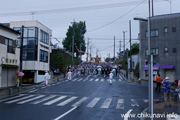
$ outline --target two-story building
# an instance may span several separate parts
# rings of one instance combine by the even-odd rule
[[[44,76],[45,72],[50,70],[50,54],[52,50],[51,49],[50,43],[50,39],[52,35],[52,30],[47,27],[39,22],[34,20],[30,21],[16,21],[10,22],[9,27],[17,31],[23,31],[23,53],[22,56],[23,62],[22,64],[23,68],[22,68],[25,75],[23,77],[23,82],[38,83],[44,81]],[[21,40],[21,36],[18,36],[17,42],[18,40],[18,46],[20,46]],[[24,26],[24,29],[23,27],[21,26]]]
[[[18,36],[20,33],[10,28],[5,26],[2,24],[0,24],[0,88],[14,86],[16,85],[16,74],[19,70],[20,60],[20,49],[16,47],[17,34]]]
[[[162,78],[169,77],[171,81],[178,80],[180,79],[180,63],[179,65],[180,59],[180,12],[176,14],[159,15],[151,18],[151,52],[154,56],[154,65],[153,69],[154,81],[158,73],[159,74],[160,74]],[[148,32],[147,27],[148,29],[148,23],[144,21],[140,21],[140,56],[141,60],[140,67],[140,73],[141,79],[148,79],[148,66],[147,61],[148,63],[148,56],[147,58],[148,52]]]

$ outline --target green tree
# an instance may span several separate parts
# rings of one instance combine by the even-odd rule
[[[134,55],[139,54],[139,44],[138,43],[134,43],[131,47],[131,54]],[[130,55],[130,51],[128,51],[129,56]]]
[[[81,43],[81,51],[84,51],[85,52],[86,48],[84,37],[84,35],[86,32],[86,26],[85,22],[79,21],[81,22],[76,22],[72,25],[70,25],[68,29],[66,34],[66,38],[64,39],[62,43],[64,48],[68,51],[72,52],[72,43],[73,29],[74,27],[74,46],[75,44],[74,48],[74,51],[78,57],[80,54],[80,52],[77,51],[79,50],[77,50],[78,48],[80,50],[80,45]],[[81,53],[83,56],[84,53]],[[77,49],[76,50],[76,46],[75,48],[76,45],[77,47]]]

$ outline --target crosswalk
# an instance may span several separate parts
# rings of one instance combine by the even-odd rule
[[[71,80],[65,80],[67,81],[78,82],[83,81],[83,82],[87,81],[92,82],[109,82],[109,79],[107,78],[88,78],[90,79],[84,78],[85,79],[81,78],[75,78]],[[120,82],[124,81],[120,78],[116,78],[116,79],[111,80],[114,82]]]
[[[23,104],[38,105],[38,104],[47,106],[54,105],[58,107],[63,107],[61,106],[69,105],[73,107],[77,107],[81,105],[81,104],[85,105],[85,107],[89,108],[93,108],[97,106],[101,109],[107,109],[111,107],[109,106],[113,106],[114,109],[120,110],[125,109],[125,103],[127,106],[127,102],[131,107],[138,107],[143,103],[147,104],[148,100],[146,99],[131,99],[127,100],[120,98],[106,98],[96,97],[92,98],[88,97],[83,97],[64,95],[43,95],[39,94],[35,95],[21,94],[20,95],[9,98],[2,100],[0,100],[0,104]]]

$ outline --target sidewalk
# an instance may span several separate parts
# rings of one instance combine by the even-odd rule
[[[172,85],[171,90],[172,91],[171,96],[172,106],[170,107],[166,107],[164,101],[164,100],[161,102],[155,105],[154,104],[153,114],[155,115],[154,120],[180,120],[180,100],[179,95],[177,101],[178,102],[174,102],[174,95],[175,87],[173,86]],[[129,84],[130,83],[138,84],[144,86],[148,86],[148,81],[141,81],[141,82],[140,84],[139,80],[133,80],[135,81],[128,80]],[[145,115],[149,115],[148,108],[144,109],[142,113]],[[151,119],[147,116],[143,117],[145,118],[141,118],[141,120],[149,120]],[[162,92],[164,91],[163,88],[164,88],[162,85],[161,90],[162,91],[161,94],[165,94]],[[154,88],[156,87],[156,83],[153,84]],[[171,115],[171,117],[167,117],[167,115]]]
[[[44,82],[37,84],[23,84],[20,92],[19,93],[19,88],[15,86],[4,88],[0,89],[0,99],[1,99],[15,95],[21,93],[28,91],[36,87],[36,88],[40,87],[46,83]],[[64,76],[62,73],[60,76],[56,77],[53,79],[49,80],[49,84],[52,84],[59,81],[60,80],[62,80]]]

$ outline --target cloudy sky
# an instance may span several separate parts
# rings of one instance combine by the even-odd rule
[[[0,23],[7,23],[11,21],[37,20],[46,26],[53,30],[53,37],[57,37],[61,42],[63,38],[65,38],[68,27],[74,19],[78,22],[81,21],[86,21],[87,29],[87,33],[85,34],[86,42],[88,38],[92,47],[92,56],[95,56],[98,50],[98,55],[102,57],[107,57],[107,54],[111,54],[109,55],[113,58],[114,50],[113,46],[114,42],[114,35],[116,39],[116,43],[115,47],[116,49],[116,53],[119,52],[119,45],[120,47],[119,41],[123,39],[123,31],[127,31],[126,34],[126,48],[129,48],[128,37],[129,39],[129,19],[132,23],[132,39],[137,39],[138,34],[139,30],[139,22],[132,19],[135,17],[140,17],[144,18],[148,17],[148,0],[14,0],[16,1],[10,0],[1,0],[0,17]],[[180,0],[154,0],[154,14],[157,15],[166,14],[170,14],[170,10],[172,13],[176,13],[180,12]],[[131,41],[134,43],[138,42],[138,40]],[[53,43],[57,42],[54,38]],[[122,41],[121,47],[123,47],[123,43]],[[62,47],[62,44],[59,45]],[[123,48],[120,49],[123,50]]]

